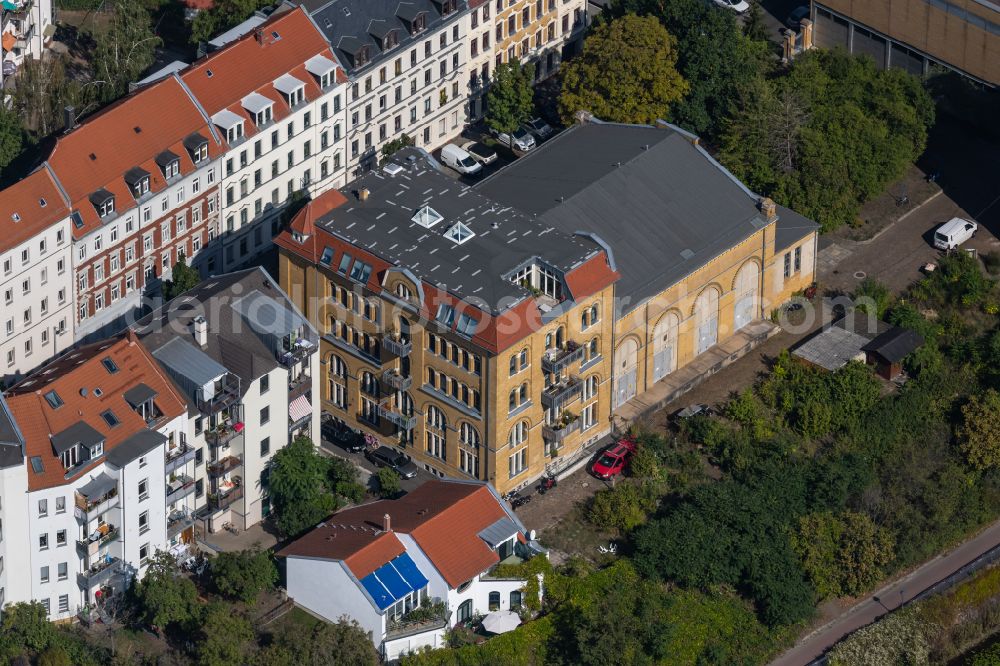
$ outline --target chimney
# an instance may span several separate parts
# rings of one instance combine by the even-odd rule
[[[391,520],[390,516],[387,512],[383,517],[383,532],[391,532]]]
[[[75,106],[69,105],[64,108],[64,131],[68,131],[74,128],[76,124],[76,115]]]
[[[207,322],[204,317],[199,315],[192,320],[192,328],[194,337],[196,342],[201,348],[207,346],[208,328]]]
[[[256,40],[259,44],[263,45],[264,41],[264,31],[259,27],[254,30]]]
[[[759,208],[761,212],[769,223],[777,219],[776,210],[776,205],[774,201],[767,197],[762,197],[759,201]]]
[[[366,186],[360,189],[358,196],[359,196],[359,200],[363,202],[367,201],[370,195],[370,191]]]

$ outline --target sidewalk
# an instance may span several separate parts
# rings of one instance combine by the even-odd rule
[[[873,622],[882,616],[917,597],[925,590],[952,575],[964,566],[1000,544],[1000,522],[997,522],[953,549],[928,561],[907,575],[886,585],[836,618],[804,637],[792,648],[772,662],[772,666],[805,666],[823,655],[827,650],[849,634]]]

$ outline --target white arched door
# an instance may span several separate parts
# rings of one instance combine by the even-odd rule
[[[708,288],[701,293],[695,303],[694,316],[696,327],[696,354],[700,355],[718,342],[719,292],[714,288]]]
[[[634,339],[628,339],[620,345],[617,351],[615,361],[616,365],[615,382],[615,407],[619,407],[635,396],[637,388],[637,367],[638,345]]]
[[[679,323],[679,319],[676,313],[668,313],[660,319],[655,328],[653,334],[654,353],[653,362],[653,382],[658,381],[670,373],[676,368],[677,334]]]
[[[754,319],[758,308],[758,298],[759,268],[755,262],[749,261],[741,267],[736,277],[735,284],[734,315],[734,330],[740,330]]]

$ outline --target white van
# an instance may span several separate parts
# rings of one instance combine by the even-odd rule
[[[934,236],[934,247],[943,250],[950,250],[958,248],[961,244],[974,236],[978,229],[977,223],[975,222],[955,217],[936,230]]]
[[[482,165],[478,162],[467,152],[458,146],[453,144],[446,144],[441,151],[441,161],[446,165],[465,175],[474,175],[482,170]]]

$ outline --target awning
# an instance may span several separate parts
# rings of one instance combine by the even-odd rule
[[[144,383],[140,383],[124,392],[124,399],[128,402],[131,407],[136,408],[157,396],[156,391]]]
[[[91,499],[102,497],[108,493],[117,486],[117,480],[103,472],[80,488],[78,492],[86,498]]]
[[[409,594],[424,588],[428,582],[407,553],[403,553],[389,562],[383,565],[360,581],[380,610],[384,610]]]
[[[17,38],[14,34],[10,32],[5,32],[2,37],[2,47],[4,51],[8,52],[12,50],[17,42]]]
[[[2,8],[9,11],[15,11],[19,8],[17,4],[11,0],[3,0],[2,4]]]
[[[312,409],[311,404],[305,395],[295,398],[289,405],[289,414],[290,422],[294,423],[307,417],[312,414]]]

